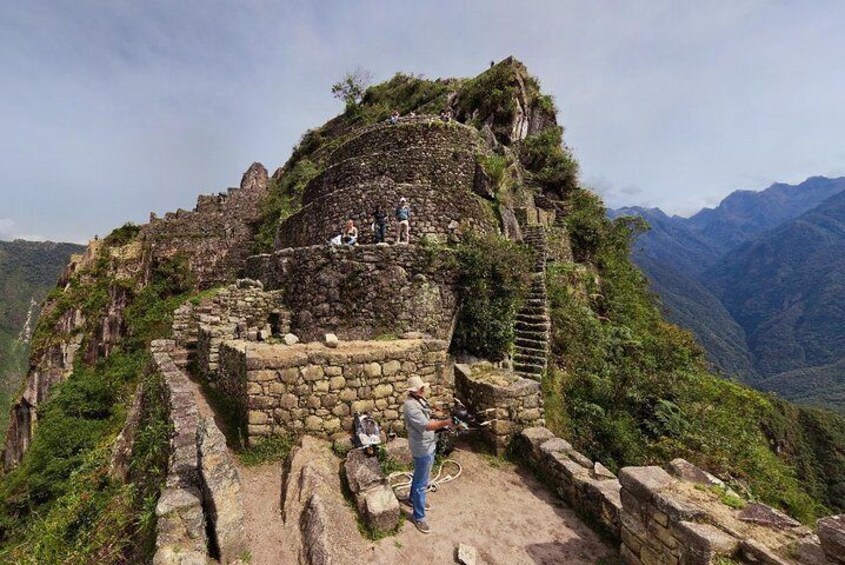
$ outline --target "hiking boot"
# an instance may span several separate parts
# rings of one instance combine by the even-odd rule
[[[401,503],[406,506],[413,509],[413,505],[411,499],[407,498],[401,500]],[[429,502],[426,502],[425,506],[425,510],[427,511],[431,510],[431,506]]]
[[[415,526],[421,533],[428,534],[431,532],[430,528],[426,521],[422,520],[418,521],[414,521]]]

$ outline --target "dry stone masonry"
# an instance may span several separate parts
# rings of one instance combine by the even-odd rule
[[[266,169],[259,163],[254,163],[244,174],[239,188],[230,188],[226,193],[200,196],[193,211],[168,212],[162,219],[151,213],[150,222],[142,228],[141,235],[147,254],[154,260],[177,257],[185,257],[201,288],[208,288],[229,282],[235,279],[248,256],[255,231],[254,225],[260,216],[259,204],[267,192],[268,178]]]
[[[473,365],[457,364],[455,368],[455,395],[472,411],[479,414],[480,419],[491,421],[482,434],[497,454],[503,454],[509,446],[514,435],[523,429],[545,425],[542,395],[539,382],[520,377],[508,371],[499,370],[489,364],[477,364]]]
[[[362,129],[332,154],[326,169],[307,185],[303,195],[303,208],[279,226],[276,249],[324,244],[337,235],[346,219],[353,219],[359,228],[359,242],[372,244],[374,237],[370,228],[375,207],[380,206],[391,218],[401,196],[407,198],[412,211],[411,228],[412,241],[426,234],[442,240],[457,238],[470,227],[486,231],[496,231],[496,221],[490,209],[473,192],[477,175],[483,174],[477,156],[489,151],[474,128],[455,123],[445,124],[433,116],[405,120],[395,125],[379,124]],[[388,241],[393,241],[397,232],[391,220],[388,231]]]
[[[249,440],[291,432],[325,436],[351,431],[354,413],[370,413],[387,429],[403,430],[404,426],[400,408],[405,398],[405,384],[410,376],[417,375],[432,384],[432,399],[445,399],[452,389],[452,370],[444,341],[429,339],[408,339],[391,341],[341,342],[333,349],[317,342],[290,346],[248,342],[236,340],[221,345],[219,386],[241,406],[241,411],[248,423]]]
[[[333,333],[345,340],[363,340],[389,336],[396,337],[410,331],[417,331],[439,339],[450,340],[457,307],[456,283],[454,270],[444,268],[436,252],[413,245],[377,246],[340,247],[316,246],[282,250],[275,253],[250,257],[246,269],[247,276],[262,282],[267,290],[281,290],[285,304],[291,313],[291,331],[305,341],[320,340],[325,333]]]
[[[172,340],[152,341],[151,349],[156,367],[164,378],[167,391],[169,419],[173,429],[170,445],[171,451],[166,482],[156,507],[157,523],[155,565],[185,564],[205,564],[210,555],[222,563],[233,563],[242,558],[246,548],[243,511],[240,490],[240,479],[222,433],[212,420],[200,417],[195,398],[184,373],[176,366],[171,357],[176,345]]]
[[[620,514],[622,510],[622,502],[620,496],[620,484],[615,475],[598,462],[594,462],[576,450],[566,441],[557,437],[549,430],[543,427],[524,428],[515,439],[514,449],[526,463],[540,474],[555,493],[570,506],[616,539],[620,538]]]

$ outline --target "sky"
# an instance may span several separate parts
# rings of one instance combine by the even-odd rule
[[[511,55],[523,61],[556,99],[567,142],[581,163],[581,182],[603,195],[608,206],[645,205],[684,215],[715,204],[735,189],[762,189],[776,181],[796,183],[812,175],[845,176],[845,34],[841,33],[845,3],[830,1],[546,1],[340,1],[302,2],[240,1],[0,0],[0,238],[50,239],[83,242],[128,221],[146,222],[150,213],[193,208],[198,194],[219,192],[238,184],[241,175],[254,160],[271,170],[283,164],[302,134],[343,110],[330,93],[331,84],[359,65],[381,81],[400,71],[434,77],[475,76],[490,64]]]

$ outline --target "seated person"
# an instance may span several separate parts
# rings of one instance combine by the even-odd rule
[[[341,236],[341,240],[344,245],[348,245],[352,246],[357,245],[358,233],[357,227],[354,225],[354,221],[352,219],[348,219],[342,231]]]

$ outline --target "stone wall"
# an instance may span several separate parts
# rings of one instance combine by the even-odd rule
[[[500,370],[488,364],[464,365],[458,363],[455,367],[455,395],[473,412],[478,413],[480,420],[491,420],[490,424],[482,434],[498,454],[504,453],[515,434],[525,428],[545,425],[540,382],[520,377],[510,372]]]
[[[551,431],[543,427],[524,428],[516,437],[514,443],[514,450],[528,465],[540,474],[550,488],[571,507],[614,538],[620,539],[620,517],[622,506],[620,495],[620,484],[615,475],[598,462],[595,463],[572,447],[568,442],[555,436]]]
[[[397,336],[409,331],[417,331],[439,339],[450,340],[457,307],[456,274],[435,252],[414,245],[378,246],[349,247],[319,246],[282,250],[275,253],[250,257],[247,263],[246,275],[263,282],[266,289],[283,290],[285,306],[292,312],[291,331],[306,341],[319,339],[326,333],[334,333],[343,339],[370,339],[386,335]]]
[[[439,340],[408,339],[391,341],[341,342],[333,349],[317,343],[290,346],[234,341],[224,343],[221,348],[219,386],[231,396],[237,399],[247,417],[249,440],[291,432],[306,432],[311,435],[328,436],[342,431],[347,434],[352,430],[354,413],[368,412],[384,427],[400,431],[404,428],[400,407],[406,398],[405,384],[410,376],[417,375],[432,384],[432,399],[448,399],[452,389],[452,372],[447,351],[447,343]]]
[[[375,241],[370,227],[375,206],[379,206],[392,217],[400,197],[406,197],[411,208],[411,238],[415,240],[425,234],[443,239],[454,239],[471,227],[483,230],[496,230],[497,222],[491,209],[472,191],[484,173],[478,161],[478,156],[489,152],[475,129],[455,123],[447,124],[432,118],[418,118],[403,121],[395,125],[378,124],[365,129],[341,146],[331,155],[327,168],[306,186],[303,195],[303,207],[279,226],[275,248],[300,247],[325,243],[339,232],[345,220],[353,218],[359,229],[359,241],[366,244]],[[396,236],[395,226],[391,220],[388,231],[388,242]]]
[[[717,478],[680,458],[667,465],[667,470],[656,467],[627,467],[620,471],[622,510],[622,537],[621,556],[627,564],[701,564],[720,563],[727,559],[742,563],[823,565],[837,563],[845,557],[841,550],[845,545],[834,547],[824,543],[830,539],[823,527],[838,517],[821,520],[818,537],[805,526],[782,513],[763,504],[743,501]],[[845,535],[845,529],[840,529],[839,536]],[[731,499],[730,507],[723,501]]]
[[[230,188],[228,192],[215,195],[200,196],[194,211],[168,212],[162,219],[151,214],[150,222],[142,228],[140,235],[148,258],[148,263],[178,256],[184,256],[188,261],[191,272],[195,274],[200,288],[209,288],[236,279],[249,252],[254,232],[254,224],[260,217],[259,205],[267,190],[268,177],[266,169],[259,163],[254,163],[243,176],[240,188]]]
[[[251,341],[263,341],[288,334],[290,327],[290,313],[282,306],[282,291],[264,292],[262,283],[246,279],[239,279],[236,284],[230,285],[214,295],[202,301],[195,309],[196,335],[194,366],[198,374],[211,381],[217,377],[220,344],[227,340],[240,339]],[[193,321],[189,321],[186,325],[190,328]]]
[[[221,563],[231,563],[243,557],[246,546],[243,511],[240,489],[240,479],[222,433],[211,418],[201,418],[192,390],[184,373],[176,366],[171,357],[177,347],[173,340],[155,340],[150,347],[157,370],[162,374],[166,385],[169,420],[173,430],[171,440],[167,479],[156,506],[157,526],[154,565],[187,564],[205,564],[211,556]]]

